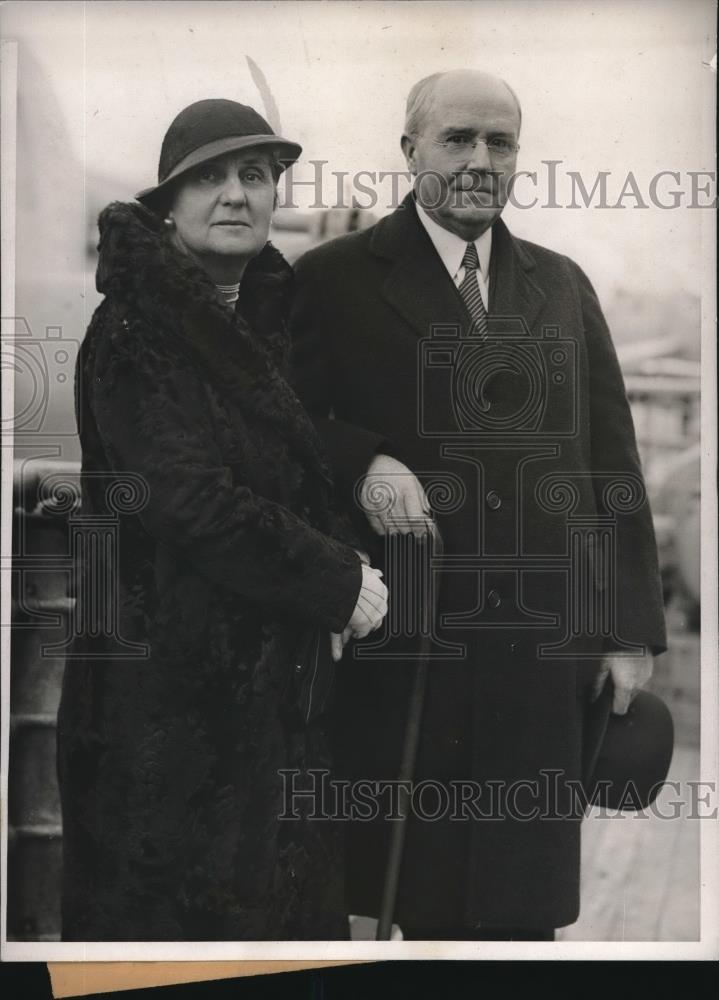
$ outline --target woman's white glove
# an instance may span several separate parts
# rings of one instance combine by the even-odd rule
[[[365,553],[357,551],[362,563],[362,584],[353,613],[342,634],[331,633],[332,656],[335,661],[340,661],[344,647],[350,637],[363,638],[373,631],[380,627],[387,611],[388,590],[381,578],[383,574],[380,570],[369,565],[369,560]]]
[[[347,626],[355,638],[363,638],[380,626],[387,612],[388,591],[382,579],[382,572],[375,567],[362,563],[362,584],[354,611]]]

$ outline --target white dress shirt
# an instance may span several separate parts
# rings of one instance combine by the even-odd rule
[[[464,278],[464,268],[461,264],[467,245],[467,241],[443,228],[432,219],[417,201],[415,202],[417,213],[438,254],[454,283],[458,288]],[[474,242],[477,250],[480,267],[477,275],[480,292],[485,308],[488,312],[489,292],[489,266],[491,250],[492,232],[490,227]]]

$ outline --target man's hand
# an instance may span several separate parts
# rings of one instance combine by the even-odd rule
[[[593,686],[592,701],[598,698],[605,684],[607,677],[611,674],[614,687],[612,713],[620,715],[626,714],[632,700],[639,690],[644,687],[653,674],[653,657],[648,653],[641,657],[605,656]]]
[[[379,454],[374,457],[360,488],[360,505],[374,531],[381,536],[394,533],[413,534],[418,537],[424,537],[437,531],[425,493],[418,479],[404,464],[386,455]]]

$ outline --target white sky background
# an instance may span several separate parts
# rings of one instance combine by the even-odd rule
[[[647,200],[648,181],[660,170],[713,170],[713,110],[702,97],[702,78],[714,72],[707,66],[714,53],[714,4],[706,0],[618,2],[530,0],[407,3],[289,2],[120,2],[6,3],[1,10],[3,34],[27,45],[53,89],[67,127],[71,152],[92,171],[116,179],[130,192],[155,182],[160,141],[172,117],[188,103],[211,95],[232,98],[264,110],[244,59],[249,54],[264,72],[279,108],[284,134],[304,145],[304,160],[327,159],[325,197],[331,201],[335,187],[331,170],[404,170],[399,144],[407,92],[416,79],[439,69],[478,67],[503,75],[520,95],[524,116],[519,168],[546,174],[542,159],[562,159],[561,170],[581,171],[590,189],[598,170],[611,170],[609,202],[616,201],[628,171],[633,171]],[[585,267],[602,295],[619,285],[700,292],[700,210],[637,209],[628,197],[625,209],[506,209],[505,219],[516,234],[566,252]],[[296,181],[313,177],[308,163],[295,167]],[[389,182],[377,186],[381,205],[390,198]],[[297,202],[309,204],[310,189],[298,189]],[[535,192],[523,187],[516,191],[528,200]],[[561,184],[558,199],[568,201],[568,189]],[[687,199],[689,182],[684,175],[681,185]],[[669,192],[675,185],[668,179],[661,190]]]

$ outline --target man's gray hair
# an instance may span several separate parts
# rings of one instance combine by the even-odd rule
[[[404,133],[413,139],[417,139],[422,130],[426,116],[432,105],[435,89],[438,82],[447,75],[448,71],[434,73],[423,78],[413,85],[407,99]],[[512,96],[517,106],[520,127],[521,127],[522,115],[521,105],[518,96],[510,85],[503,78],[502,82]]]

